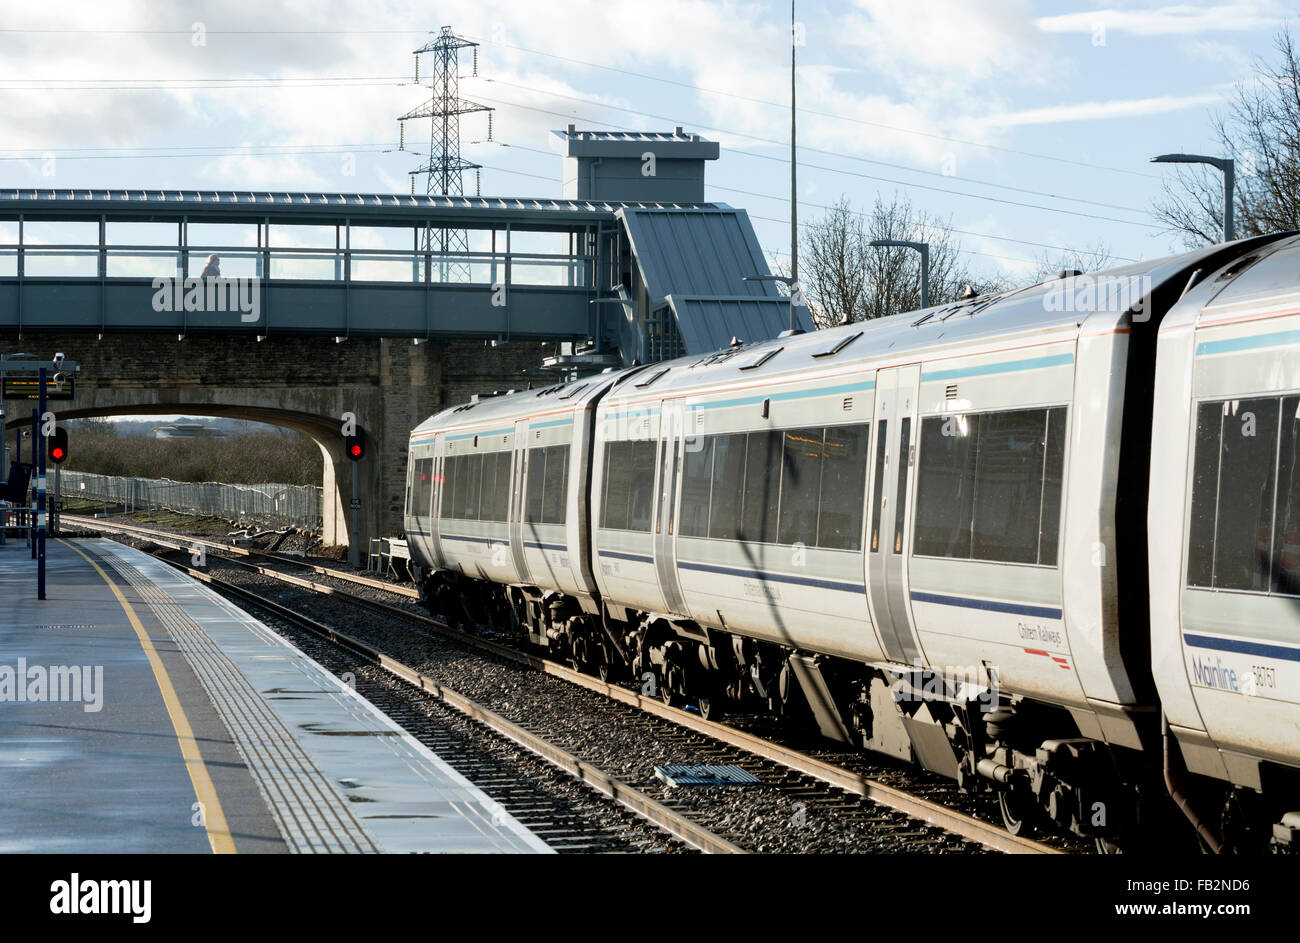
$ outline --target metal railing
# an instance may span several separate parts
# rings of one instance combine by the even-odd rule
[[[269,519],[309,529],[319,529],[322,522],[322,488],[314,486],[275,484],[237,485],[212,482],[190,482],[110,476],[79,472],[63,471],[61,485],[62,499],[65,503],[79,499],[121,506],[129,510],[167,510],[179,513],[233,519],[253,517]]]
[[[419,250],[273,246],[32,244],[20,243],[0,246],[0,278],[199,278],[209,255],[218,255],[223,277],[283,280],[464,284],[494,284],[586,288],[592,284],[595,256],[568,253],[490,252],[442,252],[427,249]]]

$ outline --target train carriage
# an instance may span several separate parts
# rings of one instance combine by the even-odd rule
[[[957,779],[965,790],[997,790],[1010,830],[1044,818],[1110,849],[1137,824],[1141,797],[1164,792],[1162,707],[1193,772],[1259,791],[1275,770],[1296,770],[1296,695],[1300,676],[1295,606],[1300,558],[1300,514],[1291,504],[1293,438],[1300,433],[1300,297],[1295,243],[1272,235],[1089,276],[1071,273],[1037,286],[839,328],[746,345],[456,407],[429,420],[412,435],[408,532],[430,604],[455,621],[506,621],[584,670],[633,678],[672,704],[693,705],[708,716],[730,704],[805,714],[828,736],[918,762]],[[1225,431],[1248,411],[1262,437],[1242,446]],[[1222,469],[1245,469],[1246,495],[1222,487]],[[1224,684],[1247,677],[1257,692],[1248,703]]]
[[[1231,844],[1250,844],[1252,805],[1266,806],[1281,838],[1291,841],[1300,825],[1300,663],[1300,282],[1300,241],[1294,238],[1259,248],[1216,272],[1172,310],[1161,327],[1156,410],[1159,418],[1152,444],[1151,543],[1153,667],[1165,714],[1189,772],[1226,784],[1213,803],[1203,803],[1215,829]]]
[[[528,612],[559,601],[564,612],[594,609],[595,586],[587,559],[589,521],[586,498],[593,403],[614,378],[603,377],[583,382],[556,384],[514,396],[483,397],[435,415],[412,431],[408,461],[406,528],[414,562],[422,568],[421,587],[431,607],[457,622],[474,623],[508,616],[523,626],[556,621],[528,619]],[[485,588],[500,584],[514,588],[505,598]],[[545,645],[545,635],[532,639]]]

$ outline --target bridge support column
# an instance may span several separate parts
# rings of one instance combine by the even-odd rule
[[[347,547],[351,540],[352,513],[350,509],[353,475],[358,475],[357,492],[361,506],[357,514],[359,556],[364,564],[371,537],[392,536],[398,532],[381,526],[382,508],[378,498],[384,452],[371,446],[365,458],[356,462],[344,457],[340,442],[318,442],[323,457],[322,520],[322,541],[327,546]]]

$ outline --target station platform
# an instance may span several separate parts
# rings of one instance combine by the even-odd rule
[[[335,676],[209,588],[142,552],[106,539],[66,540],[47,540],[47,600],[36,600],[36,565],[23,543],[10,541],[0,553],[0,852],[67,853],[519,853],[552,851],[500,806]]]

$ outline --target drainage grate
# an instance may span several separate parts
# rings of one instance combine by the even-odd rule
[[[752,785],[760,782],[759,778],[740,767],[732,765],[699,765],[689,766],[654,766],[655,776],[671,786],[704,785],[709,786]]]

